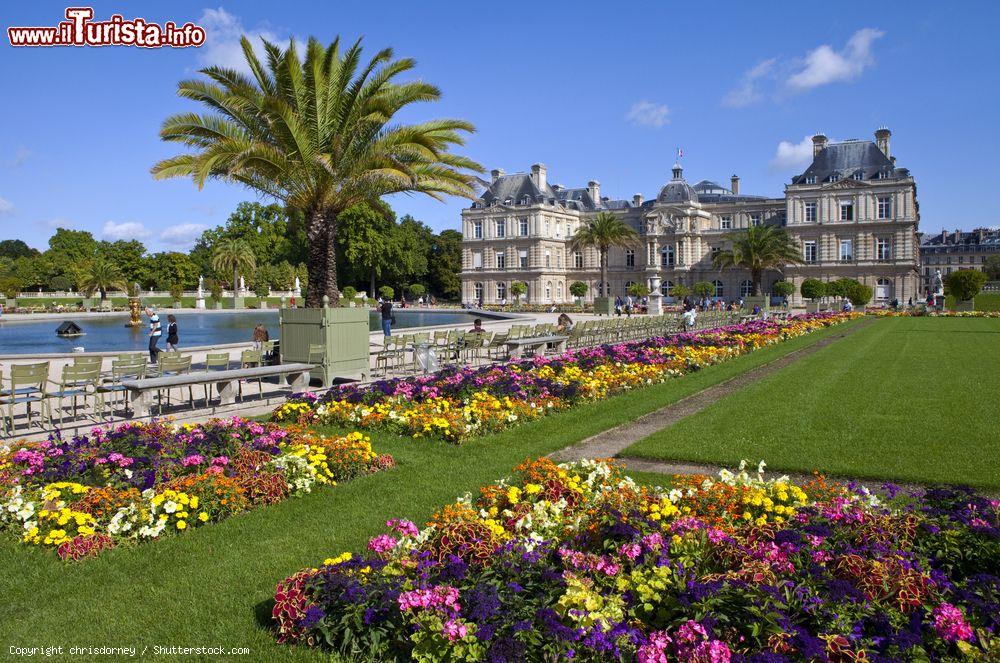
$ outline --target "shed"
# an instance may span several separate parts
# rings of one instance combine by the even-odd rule
[[[67,321],[60,324],[56,330],[56,334],[60,336],[78,336],[83,334],[81,327],[72,321]]]

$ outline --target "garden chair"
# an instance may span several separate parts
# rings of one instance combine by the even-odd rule
[[[174,356],[170,355],[166,356],[161,355],[166,353],[162,353],[158,360],[158,373],[159,377],[166,377],[190,373],[192,360],[191,356]],[[157,390],[157,396],[160,414],[162,414],[163,399],[162,398],[162,390]],[[188,385],[189,399],[192,409],[194,408],[193,389],[191,385]],[[166,387],[168,406],[170,403],[170,397],[172,389]]]
[[[263,357],[261,350],[246,349],[241,354],[240,367],[244,369],[249,368],[258,367],[262,365]],[[243,384],[245,380],[241,379],[239,382],[239,399],[243,401]],[[262,398],[262,378],[256,378],[259,390],[258,395]]]
[[[205,361],[205,372],[224,370],[228,370],[231,359],[229,353],[207,353]],[[206,407],[209,404],[210,398],[211,385],[207,383],[204,386]]]
[[[382,350],[376,351],[375,364],[376,372],[387,377],[390,371],[394,371],[401,366],[404,349],[400,344],[400,337],[391,337],[385,337]]]
[[[109,381],[107,380],[97,387],[97,391],[102,394],[102,416],[105,403],[109,406],[110,414],[114,414],[114,404],[119,394],[121,395],[123,411],[127,411],[128,400],[126,396],[126,390],[122,384],[124,379],[136,380],[145,378],[146,366],[145,356],[134,356],[130,359],[118,359],[112,360],[112,367]]]
[[[507,354],[507,348],[506,343],[510,334],[503,332],[499,332],[494,335],[487,347],[487,357],[492,360],[502,360],[506,358]]]
[[[62,369],[60,382],[49,380],[50,384],[54,385],[55,390],[47,392],[47,397],[51,400],[58,399],[59,423],[63,425],[65,418],[65,410],[64,403],[66,399],[71,399],[73,419],[77,419],[78,405],[78,399],[82,399],[85,410],[88,400],[92,400],[92,411],[96,416],[103,408],[103,393],[98,392],[100,380],[100,364],[95,365],[91,362],[80,365],[65,365]]]
[[[83,366],[96,366],[100,370],[103,364],[103,357],[98,356],[94,357],[86,356],[75,356],[73,359],[73,365],[78,367]]]
[[[15,430],[14,413],[16,405],[24,403],[26,408],[27,426],[31,426],[31,403],[39,403],[39,415],[43,417],[51,424],[51,409],[47,399],[46,384],[48,380],[49,362],[42,362],[34,364],[18,365],[10,365],[10,371],[9,388],[0,392],[0,405],[7,405],[7,414],[8,430],[12,435]]]

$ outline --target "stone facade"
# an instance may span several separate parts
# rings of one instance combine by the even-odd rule
[[[1000,228],[979,228],[971,231],[956,230],[952,232],[942,230],[940,234],[923,237],[920,246],[922,270],[921,279],[923,290],[931,289],[931,280],[936,270],[940,270],[943,277],[959,269],[977,269],[985,272],[984,263],[989,257],[1000,255]]]
[[[591,302],[601,291],[599,256],[595,250],[574,251],[571,247],[572,234],[590,217],[602,211],[613,212],[635,229],[639,237],[634,249],[613,249],[609,255],[608,293],[623,296],[631,283],[643,283],[666,296],[672,284],[715,283],[717,297],[731,301],[750,292],[750,273],[738,270],[717,270],[712,267],[712,252],[725,247],[729,233],[758,224],[782,225],[801,249],[806,263],[764,275],[764,290],[783,278],[797,285],[792,304],[802,303],[797,288],[806,277],[827,280],[849,277],[871,285],[879,302],[920,297],[919,254],[916,232],[919,218],[915,181],[907,169],[897,168],[890,154],[888,129],[879,129],[875,141],[828,142],[822,135],[814,138],[814,163],[785,187],[785,197],[777,198],[742,194],[735,174],[728,188],[706,180],[689,186],[678,163],[673,166],[673,176],[654,199],[613,200],[600,196],[600,183],[591,180],[585,188],[568,188],[549,183],[545,166],[536,163],[528,174],[493,170],[491,183],[469,209],[462,211],[463,253],[462,300],[492,304],[512,301],[509,284],[520,280],[528,285],[527,302],[545,304],[570,302],[569,285],[578,280],[589,286],[585,300]]]

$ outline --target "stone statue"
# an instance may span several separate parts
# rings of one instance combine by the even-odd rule
[[[204,290],[203,288],[204,280],[203,276],[199,275],[198,283],[197,298],[204,298]]]
[[[241,293],[246,291],[244,277],[241,275],[239,279],[239,290]]]
[[[294,289],[297,293],[301,291],[301,285],[300,280],[298,276],[296,276],[294,282]]]
[[[942,275],[940,269],[936,269],[932,279],[932,285],[933,291],[935,296],[943,296],[944,294],[943,280]]]

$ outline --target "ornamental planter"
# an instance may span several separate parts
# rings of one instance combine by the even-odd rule
[[[594,301],[594,313],[598,315],[612,315],[614,312],[614,299],[607,297],[597,297]]]
[[[966,300],[962,301],[955,301],[952,310],[966,312],[974,310],[974,300]]]
[[[284,308],[279,313],[280,335],[280,350],[282,362],[316,363],[316,356],[310,357],[310,346],[319,345],[323,346],[323,356],[318,366],[311,371],[311,376],[320,379],[324,388],[328,388],[335,377],[361,376],[365,380],[370,376],[369,359],[369,313],[367,309],[327,308]]]
[[[245,298],[242,296],[234,296],[233,299],[233,309],[240,309],[245,308]]]
[[[16,309],[18,305],[16,298],[6,298],[4,306],[5,310],[12,310]]]

